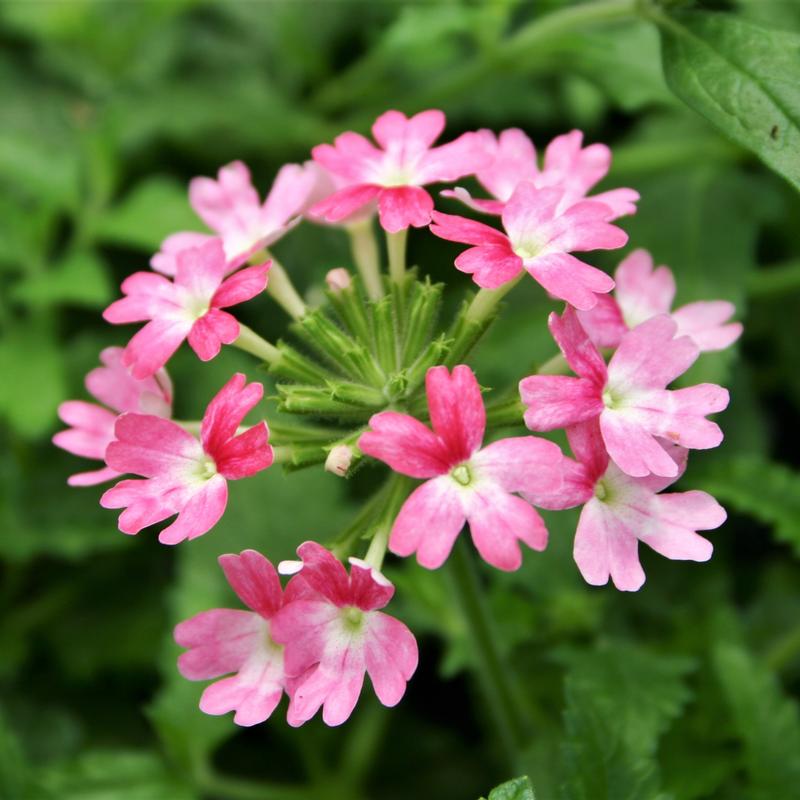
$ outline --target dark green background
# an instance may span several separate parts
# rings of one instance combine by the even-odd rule
[[[800,203],[796,189],[757,160],[758,144],[734,134],[735,145],[669,90],[663,76],[658,28],[642,16],[561,28],[542,38],[541,20],[576,4],[515,2],[42,2],[0,3],[0,670],[0,799],[179,800],[194,798],[471,800],[514,774],[529,773],[539,800],[791,799],[800,797],[800,724],[794,696],[800,687],[800,483],[797,424],[800,407]],[[99,488],[69,490],[64,480],[84,465],[49,445],[60,400],[85,396],[81,382],[103,346],[125,343],[132,329],[105,326],[99,316],[126,274],[144,267],[166,233],[198,226],[186,202],[186,181],[239,157],[247,161],[262,192],[282,162],[306,160],[310,147],[348,129],[363,131],[387,107],[411,113],[435,105],[448,113],[448,138],[477,127],[524,127],[539,146],[575,126],[614,148],[614,167],[603,187],[633,186],[643,194],[638,215],[622,221],[634,246],[645,246],[677,273],[679,302],[720,297],[735,301],[747,332],[733,352],[704,355],[688,379],[722,381],[732,389],[732,404],[719,419],[728,436],[719,451],[694,456],[681,488],[707,488],[729,508],[731,520],[711,537],[717,548],[711,564],[672,563],[643,552],[648,581],[637,595],[584,585],[570,557],[575,514],[551,515],[551,546],[510,576],[481,569],[502,648],[519,679],[535,732],[530,746],[516,756],[501,751],[479,687],[466,623],[453,603],[447,576],[392,559],[389,570],[399,589],[392,608],[421,639],[421,664],[400,707],[386,711],[366,692],[350,723],[333,731],[316,719],[300,730],[289,729],[281,715],[252,730],[237,729],[229,718],[207,718],[195,707],[202,687],[178,678],[170,632],[175,622],[209,607],[236,603],[215,562],[216,555],[252,546],[278,561],[306,537],[328,542],[347,523],[376,476],[367,470],[348,485],[317,469],[285,476],[277,468],[231,486],[230,510],[212,534],[173,549],[159,545],[151,531],[129,538],[117,532],[114,514],[98,508]],[[483,385],[502,388],[554,351],[544,323],[551,306],[530,280],[512,294],[506,312],[472,362]],[[703,4],[729,22],[747,21],[766,27],[766,50],[785,62],[760,61],[763,72],[792,92],[786,115],[800,120],[799,76],[786,71],[796,39],[769,40],[800,28],[798,4],[768,0]],[[275,248],[302,291],[315,291],[328,268],[351,265],[343,233],[305,225]],[[169,365],[177,388],[176,417],[194,419],[235,368],[260,376],[246,356],[229,349],[206,366],[184,349]],[[409,254],[429,274],[448,281],[451,310],[468,284],[451,266],[458,247],[414,231]],[[272,340],[280,336],[286,321],[267,297],[242,310],[243,319]],[[669,42],[673,88],[683,97],[687,67],[708,56]],[[789,139],[777,167],[791,180],[800,156]],[[591,254],[592,262],[612,270],[621,254]]]

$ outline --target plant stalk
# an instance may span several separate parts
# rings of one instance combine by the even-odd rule
[[[523,711],[524,707],[515,677],[501,655],[490,614],[467,543],[463,539],[457,541],[447,565],[456,598],[467,626],[473,652],[477,661],[477,672],[489,711],[494,720],[503,749],[508,755],[512,768],[516,768],[520,751],[529,737],[529,724]]]
[[[383,296],[383,287],[380,272],[380,259],[378,246],[373,226],[372,219],[367,219],[347,226],[347,231],[350,238],[351,250],[355,264],[361,276],[366,292],[370,299],[376,300]]]

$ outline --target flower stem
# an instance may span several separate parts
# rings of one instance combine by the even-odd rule
[[[295,320],[301,319],[307,313],[307,307],[297,291],[284,267],[272,256],[272,265],[269,272],[269,279],[266,292]]]
[[[364,561],[380,572],[388,545],[388,541],[390,530],[390,525],[382,524],[375,534],[364,557]]]
[[[280,358],[280,351],[273,345],[264,339],[247,326],[239,322],[240,333],[238,338],[232,344],[238,348],[255,356],[268,364],[276,363]]]
[[[567,375],[571,372],[563,354],[559,352],[541,365],[537,369],[535,374],[540,375]]]
[[[387,246],[389,265],[389,272],[391,280],[397,283],[401,283],[404,277],[406,266],[406,252],[408,229],[404,229],[394,233],[387,232]]]
[[[392,527],[396,516],[409,491],[410,485],[409,479],[394,472],[389,478],[387,494],[378,519],[375,532],[364,559],[371,566],[380,571],[384,560]]]
[[[507,753],[514,769],[521,749],[527,739],[529,724],[523,711],[524,705],[515,677],[501,655],[490,614],[468,546],[463,540],[457,542],[447,564],[455,595],[466,623],[477,665],[478,676],[490,713],[494,718],[503,751]]]
[[[367,293],[370,299],[376,300],[383,296],[383,287],[380,275],[380,261],[379,252],[372,221],[368,219],[347,226],[353,257]]]
[[[479,323],[486,319],[495,309],[498,304],[519,282],[525,274],[524,270],[516,277],[499,287],[494,289],[488,289],[482,288],[474,298],[465,313],[465,320],[472,323]]]

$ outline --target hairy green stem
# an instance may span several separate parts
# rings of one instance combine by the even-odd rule
[[[482,288],[477,294],[467,308],[465,314],[465,321],[472,323],[479,323],[485,320],[489,315],[493,313],[499,303],[520,281],[526,273],[523,271],[516,277],[496,289],[488,289]]]
[[[404,229],[394,233],[386,232],[390,279],[397,283],[401,283],[404,278],[406,266],[406,252],[408,229]]]
[[[381,510],[376,530],[364,559],[371,566],[380,571],[382,567],[388,545],[389,538],[393,523],[400,508],[408,493],[410,486],[410,480],[404,476],[394,473],[390,478],[385,502]]]
[[[279,349],[264,339],[247,326],[239,322],[240,333],[238,338],[233,343],[234,346],[257,357],[267,364],[274,364],[279,360],[281,355]]]
[[[380,259],[378,246],[372,221],[368,219],[347,226],[346,230],[350,238],[351,250],[355,264],[361,276],[366,292],[370,299],[376,300],[383,296],[383,286],[380,274]]]
[[[447,565],[456,598],[467,626],[473,653],[476,659],[478,676],[488,709],[495,723],[503,750],[508,756],[512,768],[516,768],[519,753],[528,737],[528,722],[523,712],[524,706],[515,677],[502,657],[494,630],[494,624],[489,611],[468,546],[462,538],[454,548]]]
[[[539,375],[565,375],[569,374],[569,367],[563,354],[559,352],[548,360],[539,366],[535,373]]]
[[[284,268],[275,258],[270,256],[272,260],[272,265],[269,272],[269,279],[266,292],[295,320],[301,319],[307,313],[307,308],[303,300],[295,288],[288,274]]]

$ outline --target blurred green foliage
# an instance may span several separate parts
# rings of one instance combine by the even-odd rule
[[[800,797],[800,564],[800,464],[796,421],[800,412],[800,249],[798,243],[800,152],[800,6],[789,0],[723,0],[701,4],[567,0],[410,3],[164,0],[159,2],[8,0],[0,5],[0,554],[2,565],[0,654],[0,797],[12,800],[182,800],[188,798],[470,800],[482,794],[496,800],[575,800],[790,800]],[[97,508],[98,489],[69,490],[64,482],[77,461],[49,445],[61,399],[85,396],[81,381],[104,345],[123,343],[130,332],[102,325],[99,315],[125,274],[143,267],[166,233],[197,226],[186,200],[186,181],[240,157],[264,188],[282,162],[305,160],[310,147],[346,129],[363,130],[387,106],[413,112],[435,104],[447,111],[450,134],[478,127],[524,127],[539,145],[574,126],[613,146],[616,161],[606,185],[631,185],[643,194],[639,214],[623,221],[634,246],[645,246],[677,273],[679,302],[718,297],[735,301],[747,332],[736,353],[704,356],[689,378],[726,381],[733,389],[723,448],[694,457],[684,484],[713,491],[731,511],[710,565],[670,563],[643,552],[649,582],[634,596],[585,586],[570,559],[575,514],[550,515],[551,546],[510,576],[481,569],[499,648],[515,673],[534,731],[521,753],[503,752],[482,696],[469,630],[443,575],[393,561],[388,569],[399,589],[393,608],[422,638],[422,664],[399,708],[383,710],[367,693],[350,723],[331,731],[316,720],[295,731],[278,716],[254,730],[239,730],[226,718],[205,717],[196,707],[201,687],[178,678],[170,631],[175,622],[206,608],[236,603],[215,562],[218,554],[255,546],[277,561],[308,536],[328,541],[347,523],[375,479],[370,470],[348,485],[318,470],[284,476],[275,471],[232,486],[230,509],[213,534],[171,550],[147,532],[132,540],[117,533],[113,515]],[[483,385],[502,388],[553,354],[544,321],[551,305],[531,281],[519,288],[473,362]],[[351,264],[340,232],[303,226],[275,248],[303,291],[313,290],[331,267]],[[228,350],[207,366],[182,351],[170,366],[177,386],[177,417],[194,419],[232,370],[252,368],[245,356]],[[415,232],[410,256],[435,278],[466,287],[452,268],[453,246]],[[266,298],[247,309],[245,321],[275,339],[285,323]],[[620,254],[597,256],[598,265],[612,269]]]

